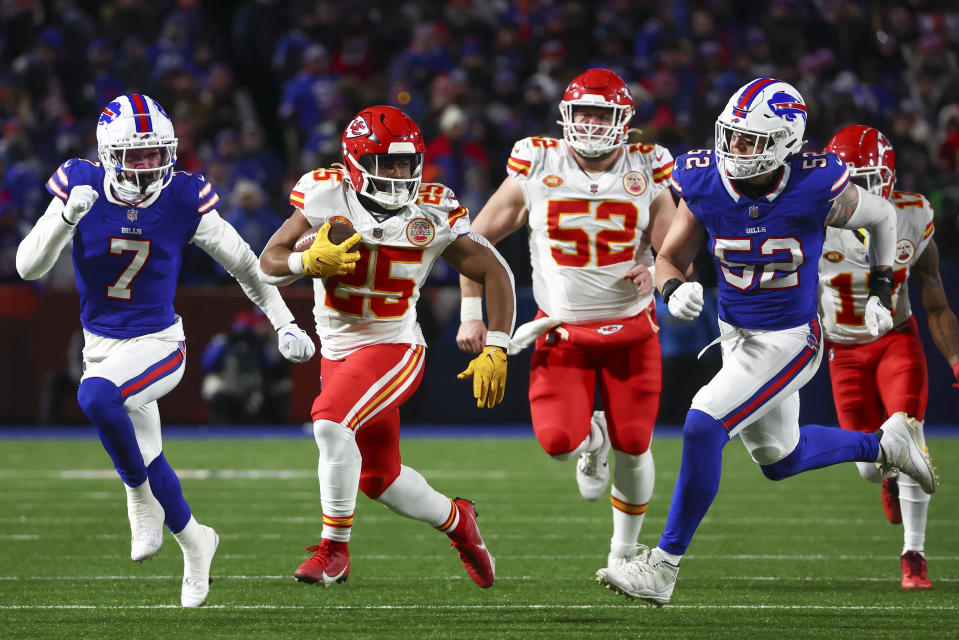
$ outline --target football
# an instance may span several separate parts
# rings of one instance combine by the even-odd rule
[[[330,223],[330,230],[328,236],[330,240],[333,244],[339,244],[353,235],[356,232],[353,226],[344,222],[334,221]],[[302,234],[297,240],[293,248],[294,251],[301,252],[307,250],[313,242],[322,224],[312,227]]]

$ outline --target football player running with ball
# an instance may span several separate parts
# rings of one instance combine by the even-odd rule
[[[572,79],[560,103],[564,140],[531,136],[516,142],[507,163],[507,177],[473,222],[473,229],[495,243],[524,226],[529,228],[534,297],[540,310],[535,319],[515,331],[512,350],[522,349],[536,340],[531,362],[529,397],[533,428],[542,450],[559,461],[577,456],[576,477],[581,497],[593,501],[605,495],[610,478],[608,458],[611,449],[615,457],[610,495],[613,530],[607,561],[608,567],[633,560],[638,550],[637,540],[653,490],[655,473],[650,444],[661,392],[661,355],[652,289],[650,244],[658,251],[677,209],[667,186],[673,159],[667,150],[655,144],[628,144],[627,137],[634,106],[628,88],[616,74],[606,69],[591,69]],[[457,342],[461,349],[476,353],[483,346],[486,333],[480,301],[481,286],[461,277],[462,310]],[[593,411],[597,386],[604,411]]]
[[[600,570],[597,580],[616,591],[660,605],[670,601],[682,557],[718,491],[724,446],[737,434],[766,477],[778,481],[808,470],[848,461],[878,463],[884,471],[897,470],[913,478],[926,493],[934,492],[937,481],[913,419],[898,413],[889,418],[875,434],[809,425],[799,426],[799,389],[813,376],[821,360],[821,330],[817,310],[817,270],[827,226],[865,230],[869,234],[868,263],[871,275],[863,322],[874,337],[892,328],[891,303],[896,237],[895,211],[891,203],[851,183],[845,162],[833,154],[800,153],[806,118],[806,106],[795,87],[772,78],[759,78],[737,90],[716,121],[715,150],[692,151],[677,158],[672,177],[673,188],[681,197],[678,214],[656,259],[656,281],[672,315],[694,319],[702,309],[702,286],[685,280],[683,274],[705,239],[719,272],[719,310],[723,364],[716,376],[695,395],[684,425],[681,464],[665,528],[657,546],[628,565]]]
[[[825,148],[847,163],[851,180],[873,194],[892,201],[897,215],[896,245],[892,298],[893,328],[877,337],[866,330],[865,311],[869,289],[869,239],[862,231],[829,228],[819,266],[819,291],[826,350],[839,422],[842,429],[874,432],[887,417],[902,412],[915,419],[920,441],[928,396],[927,366],[916,320],[912,315],[906,281],[914,275],[927,316],[933,340],[959,380],[959,324],[947,300],[939,272],[938,248],[933,238],[934,227],[932,207],[923,195],[893,190],[895,179],[895,154],[891,143],[881,132],[869,126],[853,125],[838,131]],[[881,484],[881,498],[888,521],[903,525],[904,545],[900,559],[903,589],[931,589],[924,552],[926,521],[930,496],[908,475],[882,474],[874,463],[856,462],[862,477]]]
[[[508,337],[513,325],[515,301],[511,271],[484,239],[470,232],[468,213],[449,188],[439,184],[421,184],[425,146],[418,125],[398,109],[376,105],[360,112],[346,127],[342,141],[344,167],[319,169],[303,175],[290,194],[294,211],[268,243],[260,259],[263,279],[283,285],[305,274],[314,278],[316,327],[321,341],[323,387],[313,406],[314,433],[319,451],[318,471],[323,519],[321,543],[307,550],[315,552],[293,573],[298,581],[326,585],[347,580],[351,570],[348,547],[358,489],[400,515],[423,521],[449,536],[472,580],[483,589],[492,585],[496,566],[478,531],[473,503],[461,498],[451,499],[433,489],[416,470],[401,464],[399,445],[400,421],[399,408],[414,392],[422,378],[426,345],[416,317],[416,301],[435,260],[441,256],[461,273],[485,285],[492,327],[482,352],[458,377],[471,378],[478,406],[493,407],[502,400],[506,382]],[[357,233],[335,245],[329,240],[330,222],[348,222]],[[306,251],[293,251],[300,236],[321,223],[317,237]]]
[[[308,335],[294,324],[293,317],[275,287],[260,282],[255,254],[231,225],[219,217],[215,207],[219,199],[212,185],[202,175],[175,171],[177,141],[172,122],[158,103],[148,96],[134,93],[117,97],[102,110],[97,129],[99,163],[75,158],[62,163],[46,184],[54,199],[18,248],[16,263],[19,274],[28,281],[42,277],[53,265],[64,246],[71,241],[84,338],[84,372],[78,392],[78,403],[94,425],[126,488],[131,533],[131,560],[141,562],[154,556],[162,546],[164,521],[182,548],[185,566],[180,603],[185,607],[200,607],[209,595],[209,569],[220,538],[213,529],[197,522],[182,494],[179,480],[163,455],[157,400],[171,391],[183,376],[186,354],[182,321],[174,312],[173,301],[184,247],[192,242],[212,256],[240,282],[247,296],[263,310],[278,333],[279,349],[286,359],[299,363],[313,356],[315,347]]]

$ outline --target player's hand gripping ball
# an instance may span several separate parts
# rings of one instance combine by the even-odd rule
[[[312,227],[301,235],[294,244],[293,251],[302,252],[302,259],[305,273],[315,277],[324,277],[332,275],[345,275],[353,272],[361,254],[357,251],[350,251],[362,236],[349,224],[340,222],[326,223]]]

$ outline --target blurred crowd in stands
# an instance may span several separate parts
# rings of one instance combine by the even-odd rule
[[[116,0],[106,3],[65,0],[20,0],[0,7],[0,281],[15,281],[15,247],[50,200],[43,183],[64,159],[76,156],[95,158],[95,124],[101,108],[116,95],[137,90],[155,97],[173,118],[179,140],[178,167],[206,174],[222,197],[221,211],[258,251],[288,213],[288,189],[303,172],[339,160],[340,134],[349,117],[365,105],[383,103],[399,106],[418,121],[428,141],[425,179],[447,183],[475,214],[503,178],[505,159],[514,140],[530,135],[559,135],[557,104],[569,79],[589,66],[611,68],[630,83],[644,139],[665,145],[676,155],[691,148],[712,146],[714,117],[735,89],[756,76],[777,76],[797,86],[809,104],[808,149],[820,149],[838,127],[857,122],[880,127],[897,147],[898,188],[927,194],[937,211],[937,237],[945,259],[957,257],[956,218],[959,198],[959,6],[919,0],[671,0],[667,2],[539,0],[466,0],[402,2],[334,0],[203,2],[196,0]],[[230,277],[198,254],[186,258],[182,282],[201,284],[227,283]],[[502,246],[522,285],[530,281],[524,239],[515,235]],[[437,284],[454,282],[442,269],[436,275]]]

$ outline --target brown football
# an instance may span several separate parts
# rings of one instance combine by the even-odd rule
[[[344,222],[334,221],[330,223],[330,230],[328,236],[330,240],[333,244],[339,244],[353,235],[356,232],[353,226]],[[293,250],[299,252],[307,250],[313,242],[322,224],[311,227],[296,240]]]

